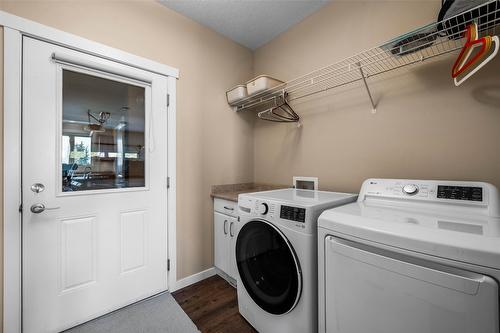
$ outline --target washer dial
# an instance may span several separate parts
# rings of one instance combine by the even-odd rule
[[[267,203],[260,203],[258,207],[258,213],[261,213],[259,214],[264,215],[268,213],[269,207]]]

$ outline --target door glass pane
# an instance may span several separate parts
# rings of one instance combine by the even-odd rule
[[[133,85],[67,70],[63,70],[63,84],[62,99],[63,111],[61,149],[62,177],[62,192],[120,188],[145,187],[145,88]]]

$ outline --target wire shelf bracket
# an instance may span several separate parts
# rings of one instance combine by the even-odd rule
[[[362,67],[361,68],[361,63],[358,62],[359,70],[365,87],[369,98],[372,106],[372,109],[371,111],[374,115],[376,112],[377,107],[374,101],[370,90]]]

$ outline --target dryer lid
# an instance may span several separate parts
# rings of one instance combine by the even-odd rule
[[[357,202],[327,210],[320,215],[318,222],[319,227],[330,231],[340,237],[345,235],[403,249],[481,266],[500,269],[500,218],[469,213],[448,211],[447,213],[434,207],[423,205],[409,206],[370,202]]]

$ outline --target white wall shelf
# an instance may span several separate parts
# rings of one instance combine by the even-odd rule
[[[473,22],[477,23],[481,36],[496,35],[500,20],[500,1],[493,0],[455,16],[446,19],[440,22],[435,22],[395,38],[381,45],[362,52],[343,60],[277,86],[242,100],[233,108],[237,111],[257,111],[261,115],[271,111],[277,99],[285,96],[288,102],[296,100],[360,81],[364,83],[370,100],[372,104],[372,112],[376,112],[376,105],[369,90],[368,79],[375,76],[409,66],[423,63],[431,59],[454,53],[462,48],[465,42],[464,35],[467,25]]]

